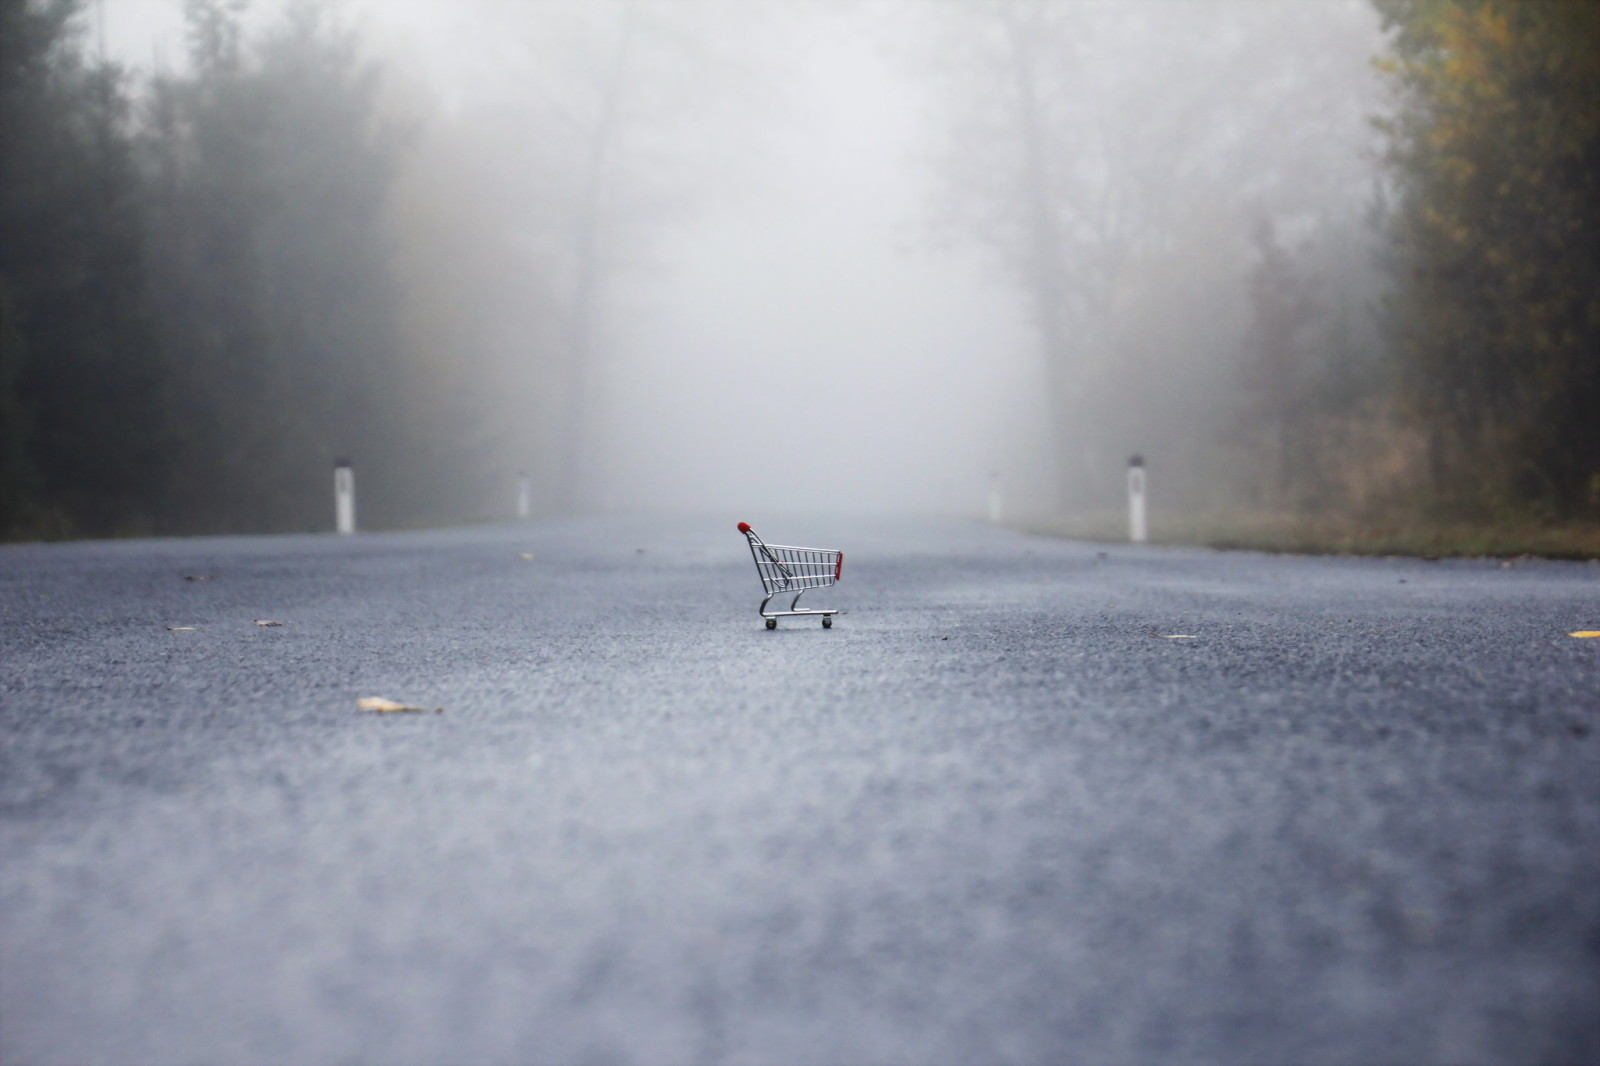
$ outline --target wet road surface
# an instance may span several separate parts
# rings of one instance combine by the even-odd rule
[[[1600,627],[1600,566],[1300,558],[1063,543],[960,522],[729,516],[712,519],[611,517],[405,534],[146,541],[0,547],[0,1056],[4,1064],[1549,1063],[1600,1062],[1600,642],[1566,635]],[[844,581],[801,602],[847,609],[832,630],[792,620],[767,633],[738,518],[776,541],[844,548]],[[444,713],[360,714],[361,697],[383,697]]]

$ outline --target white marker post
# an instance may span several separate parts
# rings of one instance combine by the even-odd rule
[[[339,534],[353,534],[355,530],[355,508],[353,471],[349,460],[340,459],[336,461],[334,482],[336,530]]]
[[[1130,541],[1134,543],[1145,543],[1147,539],[1146,508],[1146,480],[1143,457],[1138,454],[1129,458],[1128,469],[1128,485]]]
[[[517,515],[520,519],[526,519],[530,516],[531,504],[530,485],[528,476],[525,471],[518,471],[518,478]]]

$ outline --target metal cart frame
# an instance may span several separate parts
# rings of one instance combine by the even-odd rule
[[[843,612],[836,609],[806,609],[797,607],[801,597],[809,589],[833,586],[842,576],[843,553],[837,550],[766,544],[747,523],[740,522],[737,529],[745,535],[766,596],[758,609],[769,630],[776,628],[780,617],[819,616],[824,628],[832,628],[833,616]],[[769,611],[768,606],[773,599],[793,592],[788,610]]]

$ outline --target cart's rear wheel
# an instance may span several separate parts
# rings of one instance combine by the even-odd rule
[[[776,628],[778,623],[776,618],[768,618],[766,621],[766,628],[770,630]]]
[[[822,618],[822,626],[825,628],[831,628],[833,624],[833,619],[832,615],[824,615]]]

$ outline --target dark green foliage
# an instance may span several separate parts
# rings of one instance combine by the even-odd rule
[[[162,429],[158,413],[159,360],[144,298],[141,185],[127,134],[128,108],[119,71],[84,65],[75,50],[74,21],[81,5],[73,0],[37,4],[5,0],[0,5],[0,322],[0,448],[0,530],[29,533],[105,533],[150,527],[162,492]]]
[[[350,456],[362,468],[363,520],[371,526],[402,518],[397,466],[400,378],[394,364],[397,299],[390,279],[383,209],[398,150],[376,121],[376,71],[316,2],[297,3],[261,40],[247,40],[240,27],[241,0],[188,0],[191,66],[183,76],[158,78],[136,108],[119,71],[85,63],[76,32],[82,0],[0,0],[0,418],[0,532],[13,536],[99,535],[127,531],[258,531],[326,528],[333,459]]]
[[[1383,65],[1402,93],[1402,108],[1386,126],[1401,197],[1396,220],[1399,296],[1394,311],[1402,345],[1403,397],[1429,436],[1433,480],[1441,499],[1466,512],[1600,518],[1600,4],[1567,0],[1375,0],[1388,23],[1397,30],[1395,57]]]

